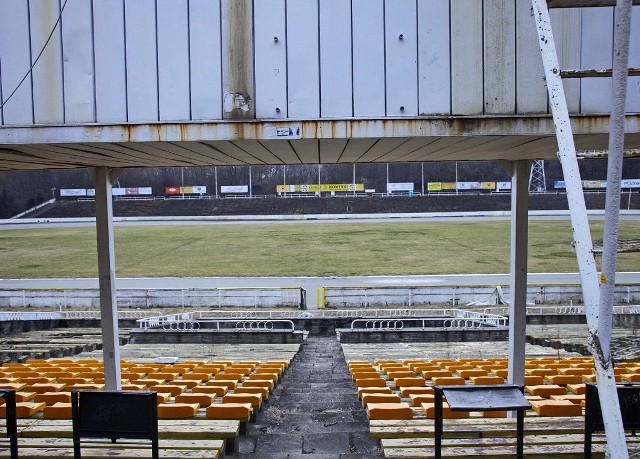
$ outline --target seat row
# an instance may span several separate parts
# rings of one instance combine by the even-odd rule
[[[434,395],[433,386],[470,384],[481,385],[504,384],[508,372],[506,359],[466,359],[410,360],[380,359],[373,362],[353,360],[347,363],[360,398],[367,411],[370,420],[381,419],[410,419],[423,416],[431,420],[435,417]],[[545,359],[541,358],[527,359],[525,366],[525,393],[536,415],[541,416],[581,416],[584,405],[585,382],[594,380],[592,359],[580,357]],[[626,362],[615,368],[618,380],[633,382],[640,379],[640,362]],[[443,417],[448,418],[458,418],[470,416],[468,412],[452,412],[445,401]],[[505,417],[507,412],[492,411],[477,413],[486,417]]]
[[[212,419],[231,419],[248,421],[268,397],[290,363],[286,359],[261,362],[256,360],[230,361],[187,361],[171,364],[122,362],[122,390],[157,392],[158,406],[158,418],[163,419],[189,419],[197,416]],[[71,390],[105,389],[101,362],[93,360],[73,360],[53,359],[38,361],[29,361],[24,364],[11,364],[0,367],[0,387],[16,389],[18,418],[41,417],[48,419],[71,419]],[[0,405],[0,416],[5,408]]]

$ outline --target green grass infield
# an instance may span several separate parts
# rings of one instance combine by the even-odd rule
[[[510,225],[508,221],[491,222],[375,222],[292,224],[245,224],[165,226],[124,226],[115,228],[116,272],[117,277],[195,276],[322,276],[505,273],[509,271]],[[9,230],[0,231],[0,278],[93,277],[97,277],[96,237],[94,227]],[[578,272],[577,263],[573,247],[570,221],[530,221],[528,272]],[[618,271],[637,271],[640,264],[640,253],[618,254]],[[620,239],[638,238],[640,234],[640,221],[620,221]],[[592,222],[593,239],[602,239],[603,222]]]

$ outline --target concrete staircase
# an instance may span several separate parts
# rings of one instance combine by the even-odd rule
[[[347,367],[341,347],[335,336],[309,336],[297,354],[287,372],[257,416],[256,422],[249,424],[246,435],[240,437],[237,452],[227,457],[232,459],[253,458],[285,458],[302,457],[310,459],[338,458],[343,459],[377,459],[383,457],[379,441],[370,437],[366,413],[359,401]]]

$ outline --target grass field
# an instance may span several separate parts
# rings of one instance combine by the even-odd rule
[[[447,223],[435,222],[277,224],[209,225],[179,226],[137,226],[115,227],[117,277],[160,276],[317,276],[489,273],[505,273],[509,271],[509,221],[494,222]],[[0,278],[77,277],[97,277],[95,228],[0,230]],[[569,221],[532,221],[529,225],[529,272],[577,272],[577,265],[571,245],[571,229]],[[640,266],[640,253],[618,255],[618,271],[637,271]],[[620,238],[639,238],[640,222],[621,221]],[[601,239],[603,222],[593,222],[592,229],[593,239]]]

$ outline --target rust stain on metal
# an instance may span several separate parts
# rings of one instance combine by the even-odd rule
[[[223,56],[222,63],[223,91],[224,95],[223,114],[223,119],[248,119],[255,118],[255,112],[253,104],[253,89],[254,85],[253,76],[253,8],[251,0],[222,0],[221,4],[222,22],[222,48]]]
[[[185,141],[189,139],[189,132],[188,125],[184,124],[180,124],[179,126],[180,132],[180,139],[181,141]]]

